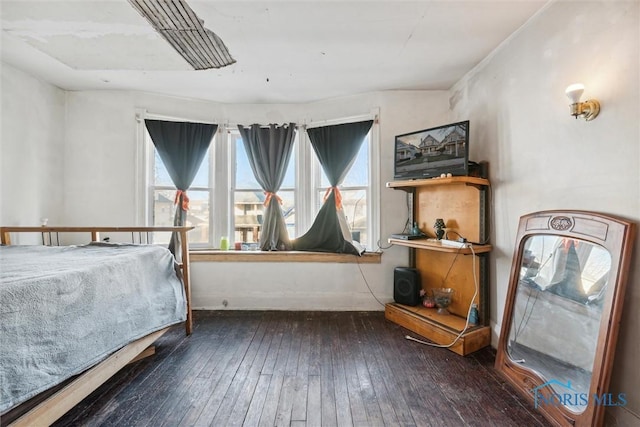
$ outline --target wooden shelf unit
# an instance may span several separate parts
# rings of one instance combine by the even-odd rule
[[[475,177],[451,177],[388,182],[387,188],[398,189],[412,193],[413,209],[413,218],[427,238],[412,240],[388,239],[391,244],[410,247],[410,265],[419,270],[423,290],[445,287],[455,289],[449,315],[438,315],[435,309],[407,306],[396,303],[387,304],[385,308],[386,318],[440,345],[447,345],[453,342],[464,329],[470,304],[474,301],[478,306],[479,324],[468,328],[449,349],[457,354],[466,355],[490,344],[490,329],[488,325],[488,283],[487,257],[493,246],[486,244],[472,244],[473,251],[468,247],[461,248],[444,245],[436,240],[433,226],[436,218],[444,218],[447,236],[451,241],[463,236],[470,242],[485,242],[487,238],[487,191],[490,184],[487,179]],[[476,293],[476,280],[478,289]]]
[[[402,189],[406,191],[410,191],[410,189],[423,186],[440,186],[448,184],[459,184],[484,187],[488,187],[490,184],[487,179],[478,177],[462,176],[453,176],[455,177],[441,178],[419,179],[387,182],[386,187],[389,188],[393,188]]]
[[[413,307],[395,303],[388,303],[385,308],[385,318],[440,345],[447,345],[455,341],[448,349],[460,355],[464,356],[487,346],[490,342],[490,327],[478,325],[470,325],[457,341],[456,339],[464,329],[466,324],[466,319],[454,314],[444,315],[438,314],[436,308],[426,308],[419,306]]]
[[[451,253],[456,253],[465,255],[486,253],[491,251],[492,247],[491,245],[472,245],[472,249],[468,247],[462,248],[458,248],[444,245],[439,241],[431,239],[421,239],[407,240],[391,238],[387,242],[396,245],[404,246],[416,249],[423,249]]]

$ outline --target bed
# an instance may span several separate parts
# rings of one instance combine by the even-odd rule
[[[16,425],[48,425],[64,414],[129,362],[153,353],[152,344],[171,326],[184,322],[187,335],[191,333],[192,325],[189,278],[189,259],[187,233],[192,227],[0,227],[0,369],[0,412],[3,426],[8,421]],[[179,262],[164,246],[150,244],[154,232],[177,232],[181,238]],[[16,233],[38,233],[43,245],[11,245],[12,237],[28,236]],[[61,232],[65,236],[84,233],[86,244],[61,245]],[[121,235],[131,236],[130,242],[115,243],[103,241]],[[101,233],[108,234],[109,238],[101,240]]]

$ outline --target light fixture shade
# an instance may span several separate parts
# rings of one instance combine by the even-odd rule
[[[223,41],[212,31],[204,27],[204,21],[200,19],[184,0],[129,0],[129,2],[176,51],[196,70],[204,70],[228,66],[235,62]]]
[[[584,91],[584,85],[580,83],[575,83],[577,84],[572,84],[566,88],[565,92],[566,96],[570,99],[572,104],[575,104],[579,102],[582,95]]]

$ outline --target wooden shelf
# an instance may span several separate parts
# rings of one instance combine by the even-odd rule
[[[411,221],[426,233],[423,239],[406,240],[394,238],[388,240],[390,244],[412,248],[409,252],[409,265],[418,271],[422,288],[426,290],[436,287],[449,287],[454,289],[455,296],[449,309],[451,314],[441,315],[434,309],[428,309],[421,306],[413,307],[392,303],[385,306],[385,318],[460,355],[466,355],[490,344],[491,334],[488,324],[488,276],[487,269],[488,257],[482,256],[492,251],[492,246],[488,244],[460,247],[437,240],[431,230],[437,219],[444,219],[447,236],[463,237],[472,242],[485,242],[487,235],[488,198],[489,181],[484,178],[469,176],[454,176],[452,177],[408,180],[388,182],[386,188],[403,190],[411,195],[410,199],[412,214]],[[480,325],[466,328],[466,317],[471,303],[477,304]]]
[[[489,181],[483,178],[466,176],[453,176],[455,177],[443,178],[418,179],[387,182],[386,185],[387,188],[396,188],[401,189],[426,186],[434,186],[452,184],[460,184],[478,186],[482,187],[490,185]]]
[[[403,327],[440,345],[448,345],[454,341],[459,334],[463,331],[466,324],[466,319],[452,314],[445,315],[437,313],[437,309],[426,308],[419,306],[413,307],[395,303],[390,303],[385,305],[385,318]],[[449,349],[458,354],[464,356],[490,345],[490,327],[481,325],[469,327]]]
[[[426,238],[422,239],[407,240],[391,238],[387,242],[396,245],[419,249],[425,249],[435,251],[453,253],[457,253],[466,255],[474,253],[479,254],[489,252],[493,249],[491,245],[473,245],[473,252],[469,247],[459,248],[444,245],[438,240]]]

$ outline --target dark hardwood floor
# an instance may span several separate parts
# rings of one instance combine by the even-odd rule
[[[156,355],[126,367],[57,422],[55,426],[321,426],[548,426],[531,405],[515,394],[493,369],[494,352],[487,348],[464,358],[444,349],[434,348],[405,340],[406,330],[385,320],[382,312],[212,312],[200,311],[195,313],[195,329],[192,336],[185,338],[183,327],[174,327],[158,341]]]

